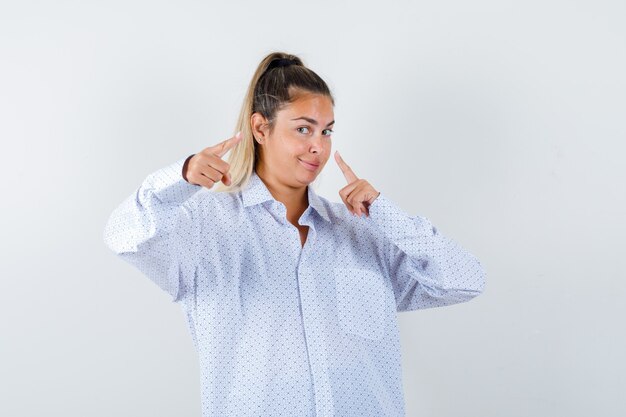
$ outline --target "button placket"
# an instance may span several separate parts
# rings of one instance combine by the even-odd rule
[[[314,384],[314,389],[316,409],[316,416],[326,416],[331,417],[335,415],[330,381],[326,365],[328,362],[325,349],[326,343],[323,331],[319,326],[323,321],[323,317],[318,310],[318,304],[316,298],[315,281],[315,266],[307,267],[312,259],[310,254],[315,252],[315,246],[317,238],[317,233],[313,224],[308,219],[301,223],[309,226],[309,234],[300,255],[298,263],[298,280],[300,288],[300,295],[302,310],[303,323],[305,327],[306,341]]]

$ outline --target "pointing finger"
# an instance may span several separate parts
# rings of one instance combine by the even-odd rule
[[[236,135],[214,146],[217,151],[215,155],[221,158],[231,149],[238,143],[239,143],[242,137],[242,133],[238,132]]]
[[[340,155],[338,151],[335,151],[335,159],[337,163],[344,175],[348,183],[351,183],[357,180],[358,180],[358,178],[354,172],[352,170],[345,162]]]

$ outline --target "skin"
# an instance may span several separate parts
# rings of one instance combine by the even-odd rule
[[[331,138],[334,116],[332,101],[327,96],[306,92],[299,92],[297,99],[281,108],[276,114],[274,127],[271,131],[267,120],[260,113],[254,113],[251,117],[251,125],[254,137],[259,146],[259,159],[256,166],[256,171],[274,198],[284,204],[286,208],[288,221],[299,230],[302,247],[307,239],[308,227],[298,224],[298,220],[309,204],[308,199],[307,186],[315,180],[326,164],[330,156],[332,145]],[[207,148],[192,157],[184,174],[188,182],[210,188],[220,180],[226,185],[230,184],[229,164],[220,159],[242,139],[239,134],[222,142]],[[368,208],[380,194],[367,180],[358,178],[352,169],[347,165],[337,151],[333,155],[348,184],[339,191],[339,195],[350,212],[358,217],[369,216]],[[312,162],[315,166],[309,165],[302,162]]]
[[[299,225],[297,221],[308,206],[307,186],[316,179],[330,157],[332,128],[334,123],[334,114],[331,100],[327,97],[319,94],[301,93],[296,100],[276,112],[274,128],[271,133],[266,119],[259,113],[252,114],[251,123],[253,134],[259,146],[260,157],[257,163],[256,172],[264,182],[275,199],[286,205],[288,221],[298,228],[305,236],[308,227]],[[308,167],[302,161],[317,163],[316,167]],[[305,116],[308,120],[299,119]]]

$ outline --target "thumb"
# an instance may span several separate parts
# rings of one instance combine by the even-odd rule
[[[223,175],[222,182],[224,184],[228,186],[232,185],[231,184],[231,175],[228,171],[227,173]]]

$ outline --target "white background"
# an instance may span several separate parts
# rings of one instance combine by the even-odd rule
[[[294,53],[328,82],[336,97],[334,145],[356,172],[412,214],[424,216],[479,258],[488,273],[485,293],[466,304],[400,314],[407,416],[427,417],[625,416],[625,237],[626,4],[622,1],[487,1],[283,2],[123,1],[1,1],[0,6],[0,114],[2,215],[0,219],[0,416],[200,416],[200,390],[197,360],[181,311],[156,285],[113,254],[102,242],[103,227],[111,211],[151,172],[231,136],[246,87],[259,61],[273,49]],[[332,157],[319,179],[319,193],[336,202],[344,180]]]

